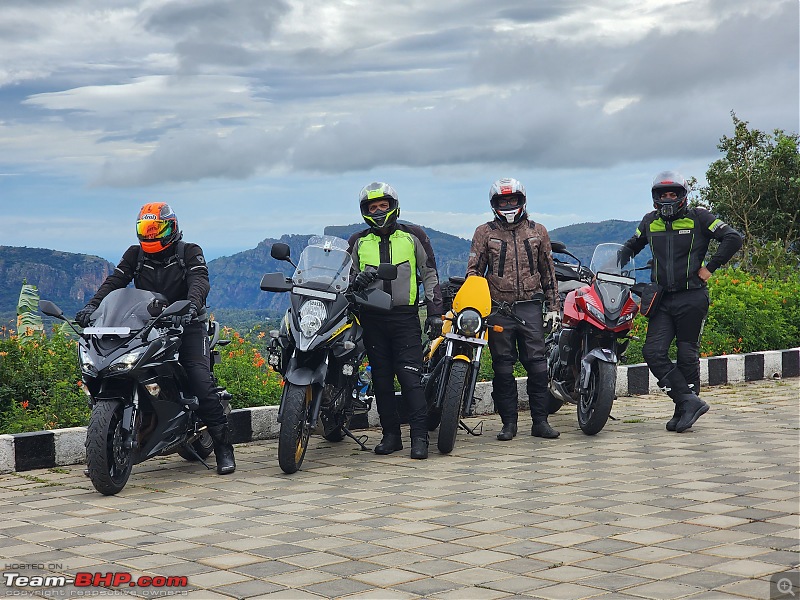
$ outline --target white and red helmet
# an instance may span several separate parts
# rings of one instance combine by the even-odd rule
[[[489,194],[491,207],[496,219],[502,223],[512,224],[517,223],[527,217],[526,204],[526,194],[524,186],[517,180],[512,178],[503,178],[494,182],[491,187]]]

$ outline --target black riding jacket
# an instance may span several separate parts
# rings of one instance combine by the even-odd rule
[[[181,268],[176,252],[176,242],[162,252],[155,254],[144,253],[144,261],[139,273],[135,274],[141,250],[139,245],[132,245],[125,251],[120,262],[115,269],[105,280],[89,303],[97,307],[104,297],[114,290],[124,288],[132,281],[137,289],[163,294],[170,303],[180,300],[187,299],[194,303],[201,315],[203,315],[210,286],[207,266],[200,245],[189,243],[185,243],[185,269]]]
[[[651,280],[662,286],[669,292],[706,287],[706,283],[698,276],[698,271],[703,265],[711,239],[720,241],[719,249],[704,266],[712,273],[721,266],[727,263],[742,246],[742,237],[740,233],[716,217],[706,209],[698,207],[688,209],[685,215],[672,221],[665,221],[659,216],[658,211],[653,211],[645,215],[637,229],[635,235],[624,243],[625,251],[634,257],[649,243],[653,257],[653,266],[651,272]]]

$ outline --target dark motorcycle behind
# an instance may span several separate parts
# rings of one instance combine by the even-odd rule
[[[313,236],[295,265],[291,260],[289,246],[279,242],[272,245],[271,257],[288,262],[296,268],[290,279],[282,273],[265,274],[260,284],[261,290],[269,292],[289,292],[291,305],[283,317],[279,330],[270,332],[272,339],[268,352],[268,363],[283,376],[284,384],[277,419],[280,425],[277,461],[284,472],[290,475],[301,468],[311,434],[321,420],[324,438],[335,443],[349,436],[365,451],[366,436],[357,439],[349,429],[350,419],[357,414],[365,414],[370,407],[363,402],[366,373],[360,373],[365,354],[362,329],[357,316],[358,307],[387,311],[391,308],[391,295],[377,288],[354,293],[350,288],[350,274],[353,263],[345,240],[331,236]],[[396,265],[380,264],[376,270],[377,279],[392,280],[398,275]]]
[[[617,366],[633,336],[631,331],[638,307],[631,294],[636,291],[635,266],[631,258],[621,265],[616,261],[622,246],[618,244],[601,244],[596,247],[589,268],[585,267],[562,243],[553,241],[551,245],[554,253],[564,254],[574,259],[575,264],[556,260],[556,274],[562,299],[562,325],[546,337],[550,400],[549,412],[553,413],[566,404],[576,404],[579,427],[586,435],[594,435],[603,429],[609,418],[615,397]]]
[[[211,437],[196,411],[200,400],[188,394],[188,378],[178,359],[183,328],[172,319],[188,314],[189,300],[181,300],[168,305],[164,296],[144,290],[125,288],[109,293],[92,316],[91,326],[78,331],[53,302],[42,300],[39,305],[43,314],[67,322],[79,336],[78,354],[83,386],[91,409],[86,442],[87,472],[96,490],[105,495],[115,495],[125,487],[134,465],[153,457],[176,453],[188,460],[204,462],[214,449]],[[209,324],[212,378],[214,365],[219,362],[219,353],[214,347],[227,344],[228,340],[219,340],[219,325],[213,321]],[[218,385],[217,392],[226,413],[230,411],[230,394]]]

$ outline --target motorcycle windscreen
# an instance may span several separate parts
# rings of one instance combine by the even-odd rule
[[[457,293],[453,301],[453,308],[457,313],[466,308],[473,308],[479,312],[484,319],[491,313],[491,298],[487,280],[483,277],[477,276],[470,276],[465,281]]]
[[[352,266],[352,258],[348,252],[348,245],[345,240],[331,236],[314,236],[309,239],[308,246],[304,249],[298,261],[292,280],[295,285],[305,286],[320,290],[328,290],[338,293],[343,293],[349,286],[350,273]]]
[[[630,277],[635,277],[635,260],[631,257],[627,259],[628,252],[622,253],[623,246],[615,243],[604,243],[599,245],[595,248],[589,268],[595,274],[602,272],[615,275],[620,275]],[[619,257],[626,258],[623,263],[619,263]]]
[[[144,290],[133,288],[125,288],[111,291],[103,300],[93,315],[94,320],[93,327],[129,327],[131,331],[140,330],[152,319],[152,315],[148,312],[148,307],[155,298],[164,304],[168,301],[163,295]]]

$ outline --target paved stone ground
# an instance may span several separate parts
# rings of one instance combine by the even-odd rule
[[[575,598],[770,598],[770,577],[792,570],[796,582],[800,550],[798,470],[800,380],[791,379],[721,386],[703,391],[713,408],[686,434],[666,433],[664,423],[672,414],[672,403],[663,395],[620,397],[615,404],[613,421],[596,437],[587,437],[578,430],[574,412],[564,409],[550,420],[562,433],[560,440],[546,441],[528,436],[529,417],[521,414],[521,435],[511,442],[497,442],[498,417],[485,417],[483,437],[459,434],[454,452],[444,457],[433,450],[428,461],[411,461],[405,451],[384,457],[359,451],[351,441],[333,445],[314,437],[301,472],[286,477],[277,466],[275,440],[237,446],[238,471],[224,478],[173,456],[136,466],[127,487],[115,498],[96,493],[78,465],[0,475],[0,553],[5,573],[56,574],[127,572],[133,575],[187,576],[189,598],[397,598],[482,599],[529,597],[553,600]],[[93,590],[70,586],[33,593],[51,597],[89,595]],[[154,597],[143,588],[122,587],[112,595]],[[18,595],[22,590],[6,587],[4,575],[0,595]],[[370,430],[372,445],[378,441],[378,432]]]

